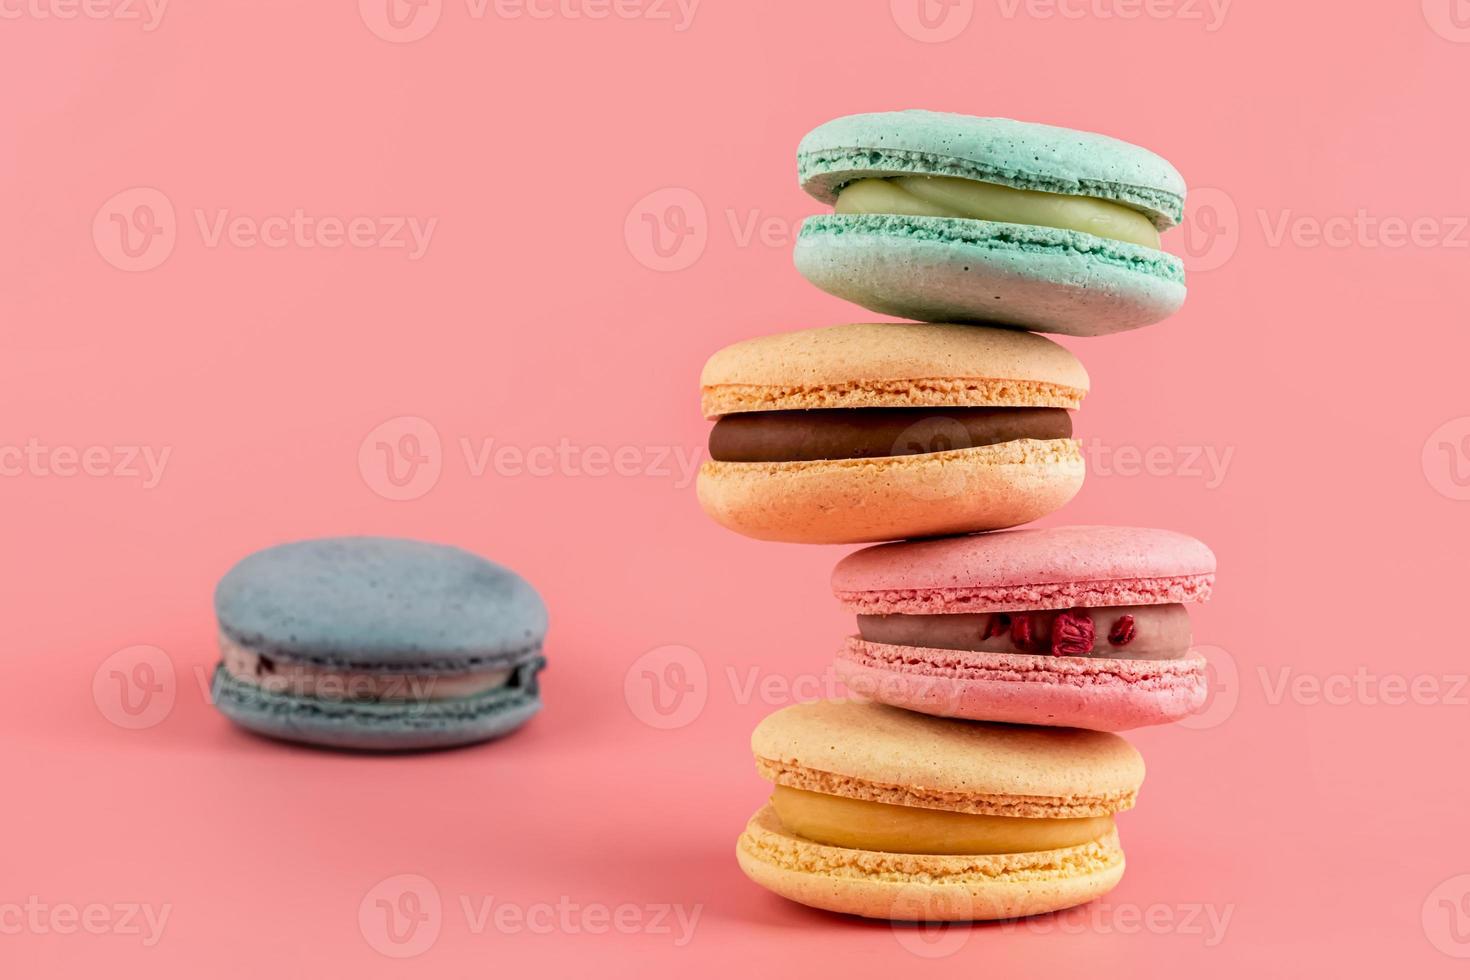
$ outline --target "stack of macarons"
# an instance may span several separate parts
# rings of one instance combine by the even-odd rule
[[[1074,354],[1035,331],[1096,337],[1155,323],[1180,308],[1185,294],[1181,262],[1160,248],[1159,233],[1181,220],[1185,190],[1180,174],[1154,153],[1109,137],[1017,121],[908,110],[839,118],[809,133],[797,152],[802,187],[835,210],[804,222],[794,252],[798,270],[816,286],[877,312],[920,322],[849,324],[744,340],[711,356],[701,378],[703,411],[714,423],[697,493],[706,513],[728,529],[766,542],[879,543],[842,559],[832,575],[833,591],[858,622],[835,663],[854,700],[792,705],[763,720],[751,741],[759,771],[776,786],[770,803],[752,818],[736,849],[740,866],[758,884],[807,906],[904,921],[994,919],[1054,911],[1094,899],[1118,884],[1125,865],[1112,815],[1132,806],[1143,777],[1143,760],[1116,731],[1177,720],[1199,709],[1207,697],[1206,662],[1192,650],[1188,604],[1209,598],[1216,566],[1210,549],[1186,535],[1155,529],[1103,526],[1011,529],[1061,509],[1082,487],[1086,467],[1071,425],[1091,382]]]

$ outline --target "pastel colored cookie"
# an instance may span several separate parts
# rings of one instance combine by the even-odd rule
[[[851,690],[879,701],[934,715],[991,721],[1117,731],[1178,720],[1202,708],[1208,693],[1206,660],[1194,650],[1186,604],[1209,598],[1217,565],[1210,549],[1191,537],[1163,530],[1088,526],[1024,530],[877,546],[854,553],[837,564],[831,580],[836,597],[857,616],[858,630],[837,656],[836,672]]]
[[[947,324],[851,324],[758,338],[729,346],[709,359],[701,378],[704,415],[717,421],[710,435],[710,459],[700,469],[696,490],[706,512],[723,526],[756,539],[808,543],[850,543],[967,532],[1015,526],[1052,512],[1075,496],[1086,472],[1067,410],[1078,407],[1090,384],[1085,370],[1070,352],[1042,336],[1018,331]]]
[[[819,288],[880,313],[928,321],[985,322],[1080,336],[1109,334],[1158,322],[1179,309],[1186,294],[1181,260],[1161,249],[1157,234],[1183,220],[1184,180],[1170,164],[1150,151],[1107,136],[1014,120],[912,110],[855,115],[835,119],[808,133],[798,148],[798,172],[804,190],[837,211],[805,220],[794,251],[797,270]]]
[[[942,720],[873,703],[826,701],[791,706],[763,719],[751,738],[758,771],[775,785],[771,801],[750,820],[736,847],[739,866],[756,883],[792,901],[832,911],[891,920],[950,921],[1002,919],[1043,913],[1082,904],[1109,892],[1123,876],[1124,858],[1112,816],[1133,806],[1144,775],[1143,759],[1123,738],[1105,733],[1055,728],[1045,729]]]
[[[298,742],[353,749],[396,750],[444,747],[482,741],[515,730],[540,709],[539,680],[547,621],[545,606],[536,591],[514,572],[458,548],[407,540],[359,537],[301,541],[277,546],[245,557],[221,579],[215,594],[222,658],[212,680],[213,703],[232,721],[257,733]]]

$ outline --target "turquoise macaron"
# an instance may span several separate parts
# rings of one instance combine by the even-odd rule
[[[1016,120],[911,110],[843,116],[814,129],[798,145],[798,173],[802,187],[821,203],[838,205],[838,212],[805,219],[796,238],[795,265],[817,287],[879,313],[934,322],[982,322],[1078,336],[1110,334],[1158,322],[1181,307],[1186,294],[1182,261],[1157,246],[1157,233],[1182,221],[1186,189],[1182,177],[1167,161],[1146,149],[1106,136]],[[924,201],[902,213],[887,213],[882,194],[865,209],[844,208],[839,199],[854,183],[879,181],[925,193],[927,187],[965,194],[966,184],[981,194],[977,206],[957,209]],[[1094,232],[1129,223],[1140,228],[1130,241]],[[1049,224],[1057,214],[1072,214],[1071,227]],[[1019,207],[1023,220],[1008,220]]]
[[[537,592],[515,572],[457,547],[393,538],[347,537],[292,542],[263,550],[241,560],[219,581],[214,598],[222,656],[210,688],[215,706],[239,726],[275,738],[316,745],[363,750],[414,750],[462,745],[497,737],[520,727],[542,707],[537,675],[545,663],[542,650],[547,627],[547,609]]]

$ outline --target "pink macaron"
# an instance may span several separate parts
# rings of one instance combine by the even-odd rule
[[[1205,658],[1193,649],[1187,604],[1209,598],[1217,561],[1208,547],[1189,536],[1164,530],[1104,526],[1020,530],[878,545],[854,553],[837,564],[831,580],[836,597],[858,616],[858,634],[849,638],[836,663],[837,674],[855,694],[927,714],[978,720],[1116,731],[1179,720],[1202,708],[1208,694]]]

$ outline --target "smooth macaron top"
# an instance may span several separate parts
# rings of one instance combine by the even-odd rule
[[[749,339],[722,349],[709,358],[701,375],[702,405],[706,418],[741,412],[821,408],[1009,406],[1077,408],[1089,387],[1088,374],[1076,357],[1060,345],[1037,334],[1002,328],[923,323],[858,323],[797,331]]]
[[[1021,530],[877,545],[851,554],[839,562],[832,573],[832,590],[846,606],[861,613],[920,613],[1061,608],[1071,606],[1142,605],[1206,600],[1213,587],[1216,560],[1210,548],[1190,536],[1166,530],[1109,526],[1072,526]]]
[[[842,186],[860,178],[908,175],[952,176],[1029,190],[1093,197],[1122,203],[1148,216],[1161,231],[1181,222],[1186,190],[1182,175],[1164,159],[1147,149],[1104,135],[1003,118],[988,118],[920,110],[852,114],[827,122],[805,135],[798,147],[798,176],[804,190],[822,202],[832,204]]]
[[[833,700],[792,705],[765,718],[752,733],[752,748],[762,773],[779,784],[853,798],[968,812],[1023,816],[1065,816],[1106,815],[1131,806],[1144,777],[1143,759],[1129,743],[1115,735],[1078,729],[1025,727],[937,718],[871,702]]]
[[[406,670],[469,671],[517,664],[538,656],[547,626],[547,611],[538,593],[515,572],[456,547],[408,540],[370,537],[346,537],[286,543],[245,557],[224,576],[215,591],[215,607],[222,632],[237,643],[286,659],[333,667],[369,670]]]

